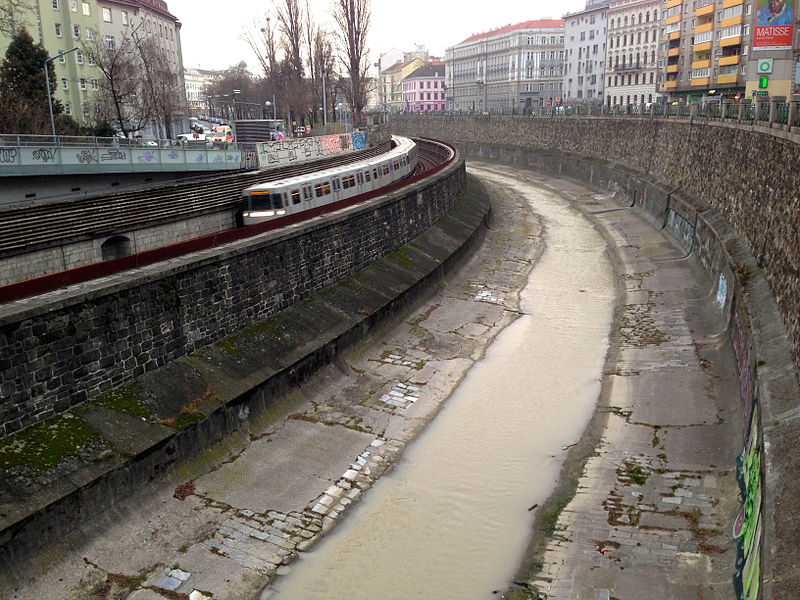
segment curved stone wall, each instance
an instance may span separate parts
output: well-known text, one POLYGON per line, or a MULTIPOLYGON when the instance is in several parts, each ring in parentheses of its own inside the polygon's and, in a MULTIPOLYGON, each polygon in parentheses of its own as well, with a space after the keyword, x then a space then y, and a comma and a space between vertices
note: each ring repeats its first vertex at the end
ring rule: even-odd
POLYGON ((798 269, 800 262, 800 207, 794 165, 800 157, 800 146, 783 133, 748 126, 646 118, 539 118, 504 116, 410 116, 394 118, 390 126, 396 133, 437 138, 457 145, 467 157, 513 164, 576 179, 614 191, 699 259, 716 285, 715 300, 727 311, 729 334, 736 358, 745 435, 737 462, 743 504, 734 528, 737 557, 733 581, 740 598, 794 599, 799 584, 800 484, 795 474, 800 466, 797 441, 800 435, 800 395, 798 391, 800 288, 798 269))
POLYGON ((269 317, 350 276, 391 253, 429 229, 452 209, 465 190, 464 162, 458 157, 439 173, 390 194, 332 214, 224 246, 36 297, 0 306, 0 437, 62 412, 269 317))

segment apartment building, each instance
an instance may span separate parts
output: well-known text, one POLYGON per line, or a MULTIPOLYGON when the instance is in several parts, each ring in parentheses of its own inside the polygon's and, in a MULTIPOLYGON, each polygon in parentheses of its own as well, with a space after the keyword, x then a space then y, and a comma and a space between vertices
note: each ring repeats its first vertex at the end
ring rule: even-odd
POLYGON ((461 42, 446 49, 446 94, 448 110, 507 112, 554 104, 563 94, 564 52, 564 19, 528 21, 473 35, 461 42))
POLYGON ((663 5, 663 0, 611 0, 608 11, 608 34, 605 73, 605 95, 607 107, 646 104, 659 100, 661 96, 657 78, 659 70, 659 42, 661 35, 660 9, 663 5))
POLYGON ((419 68, 402 80, 404 111, 416 113, 421 112, 440 112, 445 110, 445 66, 443 62, 437 62, 419 68))
POLYGON ((610 0, 587 0, 585 10, 565 15, 565 40, 564 44, 565 56, 565 68, 563 86, 563 102, 568 105, 583 104, 602 104, 604 100, 604 89, 608 11, 610 0))

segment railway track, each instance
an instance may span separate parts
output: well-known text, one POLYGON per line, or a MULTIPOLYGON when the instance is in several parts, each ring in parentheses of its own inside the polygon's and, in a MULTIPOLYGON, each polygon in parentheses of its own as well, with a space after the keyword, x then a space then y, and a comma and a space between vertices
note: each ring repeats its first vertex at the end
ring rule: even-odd
POLYGON ((108 236, 144 227, 175 221, 178 214, 181 219, 203 213, 232 209, 239 201, 242 189, 268 178, 285 177, 303 174, 327 167, 344 164, 383 153, 389 149, 391 142, 386 142, 371 149, 339 156, 329 159, 271 170, 220 175, 213 177, 192 178, 164 186, 148 187, 111 194, 37 205, 0 212, 0 258, 7 258, 71 242, 108 236))

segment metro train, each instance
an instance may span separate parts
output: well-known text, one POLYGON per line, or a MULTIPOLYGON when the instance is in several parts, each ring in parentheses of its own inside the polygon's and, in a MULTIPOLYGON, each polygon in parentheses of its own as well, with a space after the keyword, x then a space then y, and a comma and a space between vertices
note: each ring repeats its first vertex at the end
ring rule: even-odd
POLYGON ((268 181, 248 187, 242 193, 242 205, 239 211, 238 220, 242 225, 250 225, 337 203, 386 186, 413 174, 417 164, 417 146, 411 139, 393 135, 391 149, 379 156, 307 174, 272 181, 268 181))

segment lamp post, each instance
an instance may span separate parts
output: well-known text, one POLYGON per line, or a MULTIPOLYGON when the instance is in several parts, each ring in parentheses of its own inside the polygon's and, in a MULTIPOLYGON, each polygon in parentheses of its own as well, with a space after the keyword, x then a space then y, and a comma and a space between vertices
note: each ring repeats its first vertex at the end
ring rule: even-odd
POLYGON ((46 83, 46 89, 48 100, 48 107, 54 144, 56 142, 56 134, 52 104, 52 94, 50 87, 48 63, 53 61, 72 52, 79 50, 79 46, 59 53, 56 56, 45 59, 44 64, 44 68, 46 83))

